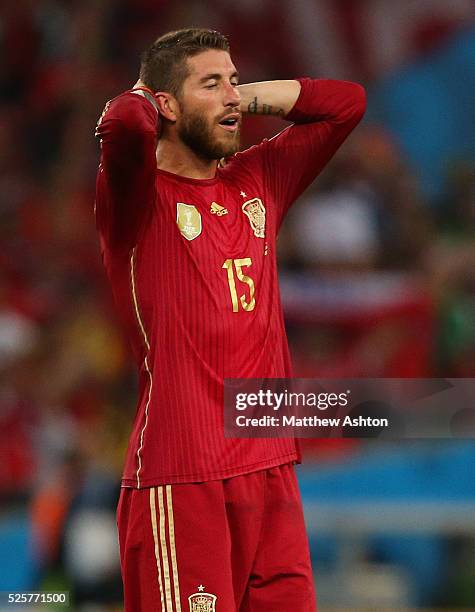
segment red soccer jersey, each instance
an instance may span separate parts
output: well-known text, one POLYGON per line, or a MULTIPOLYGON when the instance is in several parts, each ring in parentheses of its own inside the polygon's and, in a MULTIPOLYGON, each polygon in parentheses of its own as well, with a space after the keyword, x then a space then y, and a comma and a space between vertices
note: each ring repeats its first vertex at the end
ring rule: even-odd
POLYGON ((126 92, 108 103, 97 128, 101 143, 101 160, 97 182, 96 219, 101 238, 102 257, 122 316, 128 328, 139 370, 139 399, 124 470, 123 486, 138 487, 221 479, 298 460, 298 450, 293 439, 225 439, 223 424, 223 378, 289 377, 291 370, 279 294, 276 259, 276 235, 287 209, 317 175, 364 114, 365 100, 363 88, 349 82, 301 79, 301 94, 287 119, 296 122, 271 139, 233 156, 211 179, 193 179, 162 171, 156 168, 157 114, 152 97, 142 91, 126 92))

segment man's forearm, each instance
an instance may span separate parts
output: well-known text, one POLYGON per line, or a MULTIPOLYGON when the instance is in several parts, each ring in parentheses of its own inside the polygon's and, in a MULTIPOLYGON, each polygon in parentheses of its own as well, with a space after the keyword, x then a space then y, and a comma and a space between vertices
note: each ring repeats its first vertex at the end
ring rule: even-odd
POLYGON ((239 85, 238 87, 241 98, 240 110, 244 113, 255 114, 280 116, 284 117, 290 112, 298 98, 300 92, 301 86, 299 82, 295 80, 279 80, 275 81, 266 81, 239 85))

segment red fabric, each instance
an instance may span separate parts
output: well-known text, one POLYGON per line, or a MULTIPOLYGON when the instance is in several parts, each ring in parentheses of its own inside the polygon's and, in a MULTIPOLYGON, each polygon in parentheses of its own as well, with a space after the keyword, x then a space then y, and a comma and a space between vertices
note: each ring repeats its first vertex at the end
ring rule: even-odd
POLYGON ((140 374, 140 396, 126 461, 123 484, 136 487, 220 479, 259 470, 299 459, 294 440, 280 439, 225 439, 223 427, 223 382, 225 378, 290 377, 291 370, 278 286, 275 241, 280 224, 289 206, 313 180, 361 118, 365 107, 362 88, 349 82, 302 80, 302 92, 288 119, 303 124, 291 126, 273 138, 236 155, 209 180, 190 179, 155 169, 157 112, 149 101, 137 93, 126 92, 111 102, 98 127, 102 153, 97 183, 96 216, 101 239, 103 259, 119 308, 130 334, 140 374), (177 225, 177 212, 183 204, 194 207, 194 219, 201 218, 201 232, 187 240, 177 225), (259 236, 242 207, 244 203, 258 198, 265 208, 265 236, 259 236), (213 201, 228 210, 221 217, 211 211, 213 201), (251 307, 251 286, 255 287, 255 306, 251 307))
POLYGON ((181 610, 200 609, 191 607, 188 599, 202 592, 216 597, 214 609, 225 612, 275 611, 314 612, 316 608, 312 572, 301 502, 293 467, 287 465, 225 480, 197 484, 173 485, 142 490, 123 488, 118 509, 118 527, 126 612, 159 611, 178 612, 177 599, 181 604, 181 610))
POLYGON ((16 490, 27 490, 36 474, 36 470, 32 432, 32 425, 36 425, 35 407, 24 401, 19 400, 13 396, 9 397, 8 389, 5 389, 4 397, 0 397, 0 446, 1 450, 0 473, 0 493, 9 493, 16 490))

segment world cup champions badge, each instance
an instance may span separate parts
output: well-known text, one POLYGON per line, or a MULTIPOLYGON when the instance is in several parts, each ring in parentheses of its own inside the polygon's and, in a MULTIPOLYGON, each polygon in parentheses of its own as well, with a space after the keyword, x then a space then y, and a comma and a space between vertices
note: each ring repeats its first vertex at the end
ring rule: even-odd
POLYGON ((202 230, 202 224, 201 215, 196 206, 178 202, 177 205, 177 224, 182 235, 185 238, 189 241, 193 240, 201 234, 202 230))

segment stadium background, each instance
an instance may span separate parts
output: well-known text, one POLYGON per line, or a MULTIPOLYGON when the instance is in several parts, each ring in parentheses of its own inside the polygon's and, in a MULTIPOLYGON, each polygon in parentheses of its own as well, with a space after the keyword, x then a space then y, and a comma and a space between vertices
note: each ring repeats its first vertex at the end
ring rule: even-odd
MULTIPOLYGON (((280 237, 282 287, 295 373, 303 377, 471 377, 475 376, 475 5, 473 0, 244 0, 238 2, 147 0, 14 0, 0 5, 0 590, 71 589, 75 610, 121 610, 114 512, 125 447, 134 412, 135 375, 116 321, 100 260, 93 218, 94 184, 99 151, 92 132, 105 101, 136 81, 139 51, 161 32, 190 25, 208 25, 230 35, 234 59, 245 81, 309 75, 356 80, 368 87, 368 116, 321 177, 292 210, 280 237)), ((306 441, 306 463, 299 469, 321 609, 475 609, 475 448, 471 440, 386 443, 306 441)), ((283 127, 278 120, 254 118, 245 123, 244 146, 283 127)))

